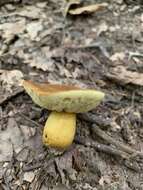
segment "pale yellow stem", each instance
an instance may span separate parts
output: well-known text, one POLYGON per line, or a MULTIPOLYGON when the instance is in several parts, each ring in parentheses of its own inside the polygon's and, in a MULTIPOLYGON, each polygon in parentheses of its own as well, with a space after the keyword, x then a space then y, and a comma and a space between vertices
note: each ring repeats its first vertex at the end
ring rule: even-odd
POLYGON ((55 112, 53 111, 48 118, 45 125, 43 133, 43 141, 44 145, 49 146, 55 148, 64 149, 69 147, 72 143, 75 135, 76 127, 76 114, 72 113, 60 112, 55 112))

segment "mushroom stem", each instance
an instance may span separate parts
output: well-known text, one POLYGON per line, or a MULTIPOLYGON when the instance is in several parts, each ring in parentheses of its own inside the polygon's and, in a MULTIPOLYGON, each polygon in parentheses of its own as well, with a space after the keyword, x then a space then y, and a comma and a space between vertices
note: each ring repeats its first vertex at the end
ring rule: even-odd
POLYGON ((53 111, 48 118, 45 125, 43 133, 43 141, 44 145, 49 146, 55 148, 64 149, 68 147, 72 144, 75 135, 76 127, 76 114, 72 113, 61 112, 57 112, 53 111))

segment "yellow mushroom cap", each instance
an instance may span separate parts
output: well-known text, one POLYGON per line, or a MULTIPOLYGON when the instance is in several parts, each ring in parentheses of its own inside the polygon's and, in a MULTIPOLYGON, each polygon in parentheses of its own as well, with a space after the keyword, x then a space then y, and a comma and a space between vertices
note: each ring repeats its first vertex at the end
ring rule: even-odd
POLYGON ((89 111, 94 108, 101 102, 104 97, 104 93, 96 90, 90 89, 81 89, 73 86, 59 85, 54 85, 46 83, 40 84, 35 83, 31 81, 29 81, 23 80, 23 85, 26 91, 31 97, 34 102, 40 106, 49 110, 60 112, 64 111, 65 112, 77 113, 81 113, 89 111))

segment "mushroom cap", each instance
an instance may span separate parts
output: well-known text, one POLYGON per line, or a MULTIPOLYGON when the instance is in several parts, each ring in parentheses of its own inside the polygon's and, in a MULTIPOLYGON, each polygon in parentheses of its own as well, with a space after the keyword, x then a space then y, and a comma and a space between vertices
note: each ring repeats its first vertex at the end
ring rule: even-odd
POLYGON ((91 89, 81 89, 77 87, 65 85, 59 85, 44 83, 41 84, 35 83, 31 81, 24 80, 23 83, 22 83, 26 91, 30 96, 35 103, 40 106, 49 110, 60 112, 64 111, 65 112, 77 113, 81 113, 89 111, 93 109, 102 101, 104 97, 104 93, 102 92, 91 89))

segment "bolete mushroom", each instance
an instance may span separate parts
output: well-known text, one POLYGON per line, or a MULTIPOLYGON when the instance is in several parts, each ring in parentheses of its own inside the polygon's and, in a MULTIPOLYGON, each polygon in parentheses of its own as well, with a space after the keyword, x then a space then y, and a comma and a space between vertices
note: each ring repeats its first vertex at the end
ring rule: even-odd
POLYGON ((102 92, 91 89, 81 89, 73 86, 63 85, 57 85, 45 83, 38 84, 31 81, 27 81, 25 79, 22 83, 26 91, 31 97, 34 102, 38 105, 42 107, 52 111, 49 117, 46 122, 43 133, 43 143, 46 145, 57 148, 61 148, 65 149, 71 145, 74 138, 75 133, 76 129, 76 113, 80 113, 87 112, 91 110, 97 106, 102 100, 104 97, 104 93, 102 92))

